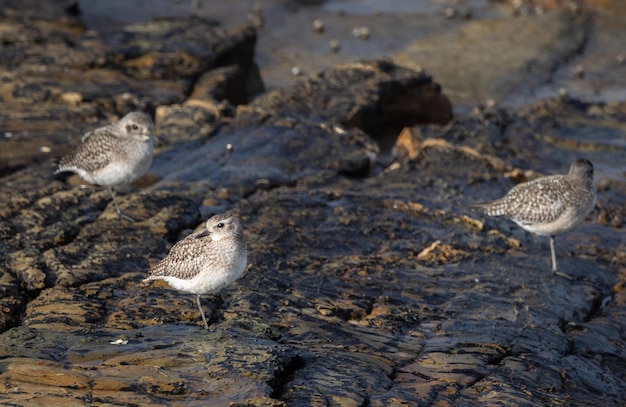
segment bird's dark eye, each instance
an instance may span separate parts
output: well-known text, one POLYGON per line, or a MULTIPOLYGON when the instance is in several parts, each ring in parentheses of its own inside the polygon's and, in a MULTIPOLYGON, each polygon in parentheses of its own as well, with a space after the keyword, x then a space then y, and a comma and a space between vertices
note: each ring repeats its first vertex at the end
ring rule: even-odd
POLYGON ((133 130, 138 130, 139 128, 137 124, 133 124, 132 127, 133 130))
POLYGON ((224 223, 222 222, 221 222, 216 225, 218 228, 222 228, 224 227, 224 223))

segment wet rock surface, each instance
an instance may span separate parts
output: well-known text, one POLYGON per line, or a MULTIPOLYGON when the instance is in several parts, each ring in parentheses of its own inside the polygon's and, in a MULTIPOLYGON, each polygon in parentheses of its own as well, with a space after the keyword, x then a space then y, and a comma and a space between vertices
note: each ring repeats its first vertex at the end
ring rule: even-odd
MULTIPOLYGON (((191 93, 199 100, 218 102, 225 98, 241 104, 241 94, 250 96, 264 88, 253 59, 256 34, 251 27, 227 29, 208 19, 161 19, 142 24, 130 25, 105 37, 86 30, 75 16, 67 15, 51 24, 45 7, 35 14, 36 2, 10 3, 6 6, 0 26, 0 39, 3 45, 0 63, 2 79, 0 86, 0 120, 3 124, 5 149, 0 153, 0 174, 24 167, 33 161, 64 154, 79 141, 83 134, 103 121, 116 119, 115 115, 138 109, 152 111, 158 106, 184 102, 191 93), (227 78, 216 82, 213 95, 202 90, 208 72, 227 78), (236 88, 226 73, 226 67, 237 73, 241 84, 236 88), (70 122, 75 126, 70 133, 74 138, 67 140, 68 127, 59 127, 59 120, 70 122)), ((67 7, 67 2, 57 2, 57 15, 67 7)))
POLYGON ((255 99, 250 107, 271 111, 284 117, 296 116, 314 121, 337 122, 345 126, 359 128, 373 135, 392 130, 399 131, 402 127, 420 123, 433 123, 442 124, 451 120, 453 116, 451 104, 438 85, 424 71, 417 75, 415 71, 403 68, 385 61, 348 64, 324 71, 313 77, 305 79, 290 87, 272 91, 255 99))
POLYGON ((563 60, 574 57, 583 48, 587 30, 585 17, 568 11, 560 11, 537 16, 471 21, 444 34, 414 42, 393 56, 395 62, 410 67, 420 67, 430 72, 438 72, 445 78, 446 87, 454 90, 450 96, 457 104, 468 105, 470 100, 478 100, 484 103, 491 98, 501 102, 507 97, 512 98, 534 93, 539 86, 551 80, 555 70, 563 60), (436 55, 455 55, 454 63, 436 55))
MULTIPOLYGON (((246 406, 543 405, 620 406, 625 392, 626 240, 623 235, 626 198, 624 128, 626 103, 587 103, 566 97, 537 102, 518 110, 484 109, 452 119, 449 106, 424 117, 422 107, 434 99, 447 100, 433 76, 399 67, 387 61, 367 61, 332 68, 288 88, 260 97, 246 106, 233 106, 255 93, 254 86, 226 95, 233 77, 255 77, 251 53, 244 43, 224 66, 212 63, 185 65, 178 76, 166 47, 137 45, 133 55, 148 65, 126 65, 118 44, 92 33, 72 31, 64 45, 79 55, 87 36, 103 60, 80 75, 68 75, 60 89, 80 89, 86 83, 94 96, 75 102, 29 94, 21 102, 2 94, 2 121, 13 134, 0 140, 7 158, 0 184, 0 401, 12 405, 237 405, 246 406), (586 223, 556 240, 559 263, 572 280, 551 276, 548 239, 531 235, 506 220, 487 218, 468 209, 471 203, 500 196, 515 183, 548 173, 563 173, 575 158, 588 157, 596 166, 599 204, 586 223), (149 175, 119 193, 120 208, 139 222, 119 222, 106 189, 52 176, 54 159, 73 147, 85 131, 135 108, 153 110, 160 143, 149 175), (159 283, 144 286, 145 271, 165 255, 171 245, 196 228, 211 214, 231 209, 242 221, 250 253, 247 273, 229 289, 202 298, 211 327, 205 332, 193 297, 159 283), (391 158, 382 153, 374 137, 403 126, 391 158), (93 80, 101 69, 131 85, 124 94, 111 91, 110 82, 93 80), (393 116, 379 107, 402 107, 401 115, 393 116), (160 84, 174 96, 159 100, 160 84)), ((27 62, 3 66, 6 87, 37 85, 47 73, 32 76, 27 62)), ((38 17, 11 7, 5 9, 0 24, 38 17)), ((57 15, 61 32, 75 29, 77 21, 65 11, 57 15)), ((14 46, 44 54, 32 45, 46 36, 36 34, 14 46)), ((158 38, 172 27, 148 23, 144 28, 158 38)), ((72 68, 55 59, 47 67, 48 73, 72 68)), ((213 49, 211 39, 195 37, 194 47, 213 49)), ((231 38, 253 38, 247 28, 231 38)))

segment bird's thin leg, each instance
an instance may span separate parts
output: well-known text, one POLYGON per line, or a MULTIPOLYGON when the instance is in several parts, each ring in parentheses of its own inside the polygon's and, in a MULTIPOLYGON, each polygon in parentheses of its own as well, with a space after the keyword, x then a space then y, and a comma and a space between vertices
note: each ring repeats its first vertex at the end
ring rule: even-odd
POLYGON ((208 325, 204 312, 202 308, 201 302, 201 298, 200 294, 197 294, 197 304, 199 308, 204 325, 206 330, 210 329, 209 328, 208 325))
POLYGON ((551 234, 550 239, 551 256, 552 260, 552 271, 556 273, 558 270, 555 249, 555 236, 551 234))
POLYGON ((111 187, 107 187, 112 197, 115 206, 119 217, 127 220, 134 223, 136 221, 130 217, 122 212, 119 207, 113 190, 111 187))
POLYGON ((558 269, 556 257, 555 246, 555 236, 551 234, 550 239, 550 243, 552 262, 552 267, 553 275, 555 275, 563 277, 571 280, 573 278, 572 277, 564 273, 559 272, 558 269))

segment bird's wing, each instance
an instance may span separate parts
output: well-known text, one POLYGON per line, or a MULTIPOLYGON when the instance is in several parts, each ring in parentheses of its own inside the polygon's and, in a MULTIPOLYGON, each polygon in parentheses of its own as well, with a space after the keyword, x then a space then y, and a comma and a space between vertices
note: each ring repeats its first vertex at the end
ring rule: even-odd
POLYGON ((505 198, 510 206, 509 216, 517 222, 523 224, 548 223, 554 221, 560 217, 567 207, 565 204, 563 194, 560 190, 561 181, 554 179, 545 178, 540 181, 517 185, 505 198))
POLYGON ((206 245, 209 244, 210 237, 198 237, 202 233, 197 233, 189 236, 175 244, 171 249, 168 255, 151 269, 150 273, 152 277, 163 276, 174 276, 183 279, 192 279, 201 269, 201 265, 206 263, 206 245))
POLYGON ((90 172, 96 171, 105 167, 111 162, 111 154, 119 149, 117 138, 109 132, 96 130, 83 137, 83 141, 76 149, 73 153, 62 158, 59 163, 59 171, 66 169, 70 169, 73 167, 78 167, 90 172))

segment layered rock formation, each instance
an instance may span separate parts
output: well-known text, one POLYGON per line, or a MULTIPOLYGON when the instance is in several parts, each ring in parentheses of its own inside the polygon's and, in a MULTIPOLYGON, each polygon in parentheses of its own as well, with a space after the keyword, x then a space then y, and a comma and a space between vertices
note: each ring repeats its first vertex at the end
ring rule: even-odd
POLYGON ((254 30, 227 30, 206 20, 152 22, 132 26, 106 39, 83 29, 78 19, 58 6, 38 12, 9 1, 0 21, 4 55, 0 99, 3 137, 0 224, 0 401, 7 404, 296 406, 301 405, 381 406, 408 405, 621 405, 626 388, 624 340, 626 245, 623 236, 626 184, 620 171, 624 155, 622 124, 626 115, 626 103, 594 104, 563 98, 538 102, 518 111, 485 109, 454 119, 444 90, 427 74, 402 68, 387 61, 366 61, 339 66, 251 100, 262 87, 253 59, 254 30), (499 196, 512 184, 538 175, 530 170, 565 173, 573 156, 584 156, 598 165, 598 208, 584 225, 558 240, 559 264, 574 280, 551 277, 548 240, 530 235, 505 220, 486 219, 468 209, 470 203, 499 196), (121 209, 139 222, 132 224, 118 220, 106 190, 52 175, 55 160, 74 146, 85 131, 136 108, 154 113, 160 144, 150 173, 119 196, 121 209), (250 253, 247 273, 226 291, 203 298, 211 330, 204 331, 193 296, 174 291, 165 284, 143 285, 146 270, 165 255, 169 247, 215 213, 230 209, 241 219, 250 253), (393 156, 379 149, 391 135, 396 140, 393 156))

